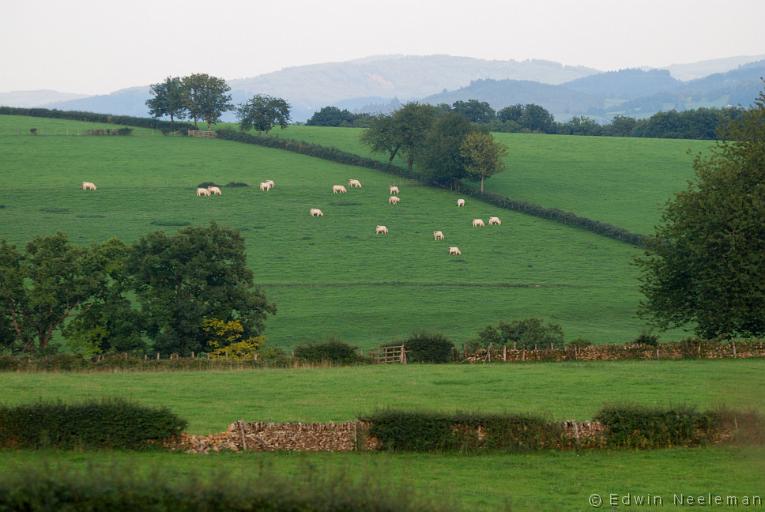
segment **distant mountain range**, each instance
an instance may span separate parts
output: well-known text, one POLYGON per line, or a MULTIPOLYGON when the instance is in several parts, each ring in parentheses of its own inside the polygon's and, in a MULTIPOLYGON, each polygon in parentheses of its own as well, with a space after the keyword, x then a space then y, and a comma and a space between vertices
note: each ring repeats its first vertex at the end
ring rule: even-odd
MULTIPOLYGON (((764 76, 765 61, 753 62, 764 56, 738 57, 671 66, 663 70, 624 70, 611 72, 541 60, 501 61, 442 55, 420 56, 393 55, 372 57, 352 61, 292 67, 251 78, 229 80, 234 102, 239 103, 258 93, 277 95, 286 98, 292 106, 292 116, 295 121, 304 121, 322 106, 334 105, 354 111, 377 112, 391 110, 404 101, 417 100, 433 103, 452 103, 458 99, 479 99, 499 108, 516 103, 536 103, 546 107, 558 118, 565 119, 575 115, 589 115, 604 120, 620 112, 642 117, 664 109, 751 103, 760 87, 756 75, 764 76)), ((0 105, 31 106, 142 116, 147 116, 145 101, 149 96, 149 86, 142 86, 119 90, 107 95, 90 96, 43 91, 22 91, 0 94, 0 105)))

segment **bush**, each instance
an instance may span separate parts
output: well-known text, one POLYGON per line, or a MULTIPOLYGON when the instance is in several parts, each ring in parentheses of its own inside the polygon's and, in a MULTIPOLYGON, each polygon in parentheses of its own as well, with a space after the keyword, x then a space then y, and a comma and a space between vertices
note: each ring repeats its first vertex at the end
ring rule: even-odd
POLYGON ((244 182, 230 182, 225 185, 225 187, 230 188, 240 188, 249 187, 250 185, 244 182))
POLYGON ((221 186, 216 183, 211 181, 206 181, 197 185, 197 188, 206 188, 210 186, 215 186, 219 187, 221 186))
POLYGON ((549 323, 545 325, 542 320, 534 318, 521 320, 517 320, 510 323, 501 322, 495 327, 490 325, 479 332, 478 336, 480 341, 484 344, 512 345, 517 348, 531 350, 557 348, 564 348, 564 337, 562 327, 557 324, 549 323))
POLYGON ((139 449, 178 436, 188 424, 168 410, 147 407, 118 399, 110 400, 84 402, 78 404, 48 403, 42 402, 28 405, 0 406, 0 447, 21 448, 45 448, 49 447, 69 449, 77 447, 100 448, 139 449))
POLYGON ((447 363, 453 361, 454 344, 444 336, 440 334, 422 333, 415 333, 404 342, 408 362, 423 363, 447 363))
POLYGON ((420 499, 409 491, 391 489, 377 477, 355 478, 340 475, 318 475, 308 467, 287 478, 262 469, 255 474, 243 477, 219 472, 208 477, 193 473, 180 478, 176 475, 154 471, 147 475, 131 468, 114 466, 103 468, 92 466, 82 470, 41 468, 28 469, 17 474, 5 472, 0 476, 0 511, 46 512, 54 510, 81 511, 207 512, 211 511, 226 512, 260 511, 279 512, 311 511, 316 512, 345 512, 349 511, 370 512, 434 512, 452 510, 447 506, 434 504, 420 499))
POLYGON ((294 350, 294 355, 295 359, 305 362, 316 363, 353 364, 363 359, 357 352, 356 347, 351 346, 343 342, 332 340, 323 343, 311 344, 304 344, 297 346, 294 350))
POLYGON ((656 347, 658 343, 659 336, 647 333, 642 333, 634 340, 634 344, 651 346, 652 347, 656 347))
POLYGON ((457 451, 464 452, 487 451, 523 452, 561 446, 562 441, 562 429, 560 425, 535 416, 511 414, 502 415, 470 414, 460 413, 452 414, 425 412, 383 411, 361 419, 371 424, 368 433, 379 441, 381 449, 392 451, 457 451))
POLYGON ((719 424, 713 413, 701 413, 690 407, 667 409, 634 405, 605 407, 593 418, 605 425, 607 429, 606 442, 609 447, 620 448, 662 448, 678 446, 695 446, 708 443, 719 429, 719 424))

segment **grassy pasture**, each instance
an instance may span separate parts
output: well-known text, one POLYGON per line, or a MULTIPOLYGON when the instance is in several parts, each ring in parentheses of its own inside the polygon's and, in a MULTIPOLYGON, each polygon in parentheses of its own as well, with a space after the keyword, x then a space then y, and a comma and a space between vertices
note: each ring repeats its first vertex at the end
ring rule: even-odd
POLYGON ((459 342, 475 334, 483 326, 498 320, 539 316, 562 324, 569 338, 584 337, 596 342, 618 342, 632 339, 644 326, 634 315, 639 299, 635 269, 630 262, 637 249, 579 230, 472 201, 463 210, 455 207, 456 195, 400 180, 402 204, 394 208, 386 203, 389 175, 267 148, 224 141, 162 136, 148 130, 138 130, 130 137, 41 136, 17 135, 17 128, 33 124, 44 132, 49 122, 60 129, 64 121, 0 115, 0 154, 5 185, 0 192, 0 237, 20 245, 35 235, 64 231, 77 243, 89 243, 117 236, 129 242, 154 229, 173 231, 184 225, 213 221, 242 230, 255 277, 278 307, 278 314, 267 323, 270 343, 283 346, 335 336, 368 347, 423 329, 442 330, 459 342), (222 184, 234 181, 250 183, 251 188, 225 188, 223 198, 196 198, 193 190, 198 183, 209 180, 222 184), (332 183, 343 183, 352 176, 363 180, 365 189, 334 197, 330 192, 332 183), (504 220, 500 228, 472 229, 471 218, 498 215, 504 220), (277 188, 269 193, 258 192, 257 184, 266 177, 276 180, 277 188), (78 189, 82 180, 94 181, 100 189, 94 194, 78 189), (307 215, 309 207, 322 207, 326 216, 317 220, 307 215), (377 223, 390 227, 390 237, 374 236, 377 223), (436 228, 445 231, 446 242, 434 242, 430 233, 436 228), (448 257, 447 246, 460 245, 463 257, 448 257))
MULTIPOLYGON (((706 141, 662 139, 494 133, 495 138, 508 147, 507 170, 486 181, 487 191, 543 205, 573 212, 585 217, 606 222, 639 233, 648 234, 659 220, 662 207, 673 194, 685 188, 687 181, 693 177, 692 161, 693 155, 707 151, 714 143, 706 141)), ((382 154, 371 154, 358 138, 364 129, 302 126, 292 126, 286 129, 272 132, 275 136, 293 138, 327 146, 334 146, 346 151, 385 160, 382 154)), ((403 161, 399 159, 397 163, 403 166, 403 161)))
POLYGON ((150 405, 165 405, 190 422, 189 431, 198 433, 221 432, 230 423, 240 418, 280 421, 345 421, 384 407, 453 411, 510 412, 531 412, 546 415, 554 419, 591 419, 603 404, 628 401, 642 404, 664 406, 691 405, 706 409, 722 404, 765 411, 765 395, 750 390, 762 389, 765 360, 723 360, 719 361, 645 361, 602 363, 546 363, 471 365, 399 365, 285 370, 117 373, 0 373, 0 389, 4 390, 2 401, 8 403, 25 403, 40 399, 73 401, 101 397, 122 397, 150 405))
MULTIPOLYGON (((633 507, 640 510, 686 509, 671 505, 674 493, 698 495, 708 494, 762 496, 765 485, 765 449, 759 448, 723 448, 673 449, 651 451, 632 451, 554 452, 527 454, 466 456, 447 454, 331 453, 307 454, 265 453, 198 455, 153 452, 0 452, 0 471, 13 472, 25 467, 45 465, 45 469, 94 467, 119 473, 121 467, 133 468, 148 474, 166 473, 183 480, 196 477, 215 479, 223 485, 228 479, 255 478, 264 468, 297 479, 308 470, 320 474, 346 474, 378 484, 394 486, 442 502, 453 503, 466 512, 507 510, 518 511, 573 511, 596 510, 588 505, 588 497, 595 492, 606 497, 609 493, 662 496, 663 507, 633 507)), ((694 506, 687 509, 710 511, 710 507, 694 506)))

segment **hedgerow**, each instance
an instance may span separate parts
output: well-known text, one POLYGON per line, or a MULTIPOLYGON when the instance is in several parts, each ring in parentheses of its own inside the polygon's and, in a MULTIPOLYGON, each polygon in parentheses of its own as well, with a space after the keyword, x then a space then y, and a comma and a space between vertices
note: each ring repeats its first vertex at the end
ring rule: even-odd
POLYGON ((351 364, 363 361, 363 357, 358 353, 357 348, 340 341, 333 340, 321 343, 302 344, 295 347, 293 354, 296 360, 311 363, 351 364))
POLYGON ((160 119, 130 116, 103 114, 90 112, 72 111, 64 111, 55 109, 35 108, 24 108, 0 106, 0 115, 13 115, 48 118, 74 120, 79 121, 113 124, 146 128, 157 129, 164 132, 177 131, 185 134, 190 129, 194 129, 193 123, 177 122, 172 123, 160 119))
POLYGON ((140 449, 180 435, 188 423, 167 409, 149 407, 117 399, 71 404, 42 402, 28 405, 0 406, 0 447, 21 448, 99 448, 140 449))

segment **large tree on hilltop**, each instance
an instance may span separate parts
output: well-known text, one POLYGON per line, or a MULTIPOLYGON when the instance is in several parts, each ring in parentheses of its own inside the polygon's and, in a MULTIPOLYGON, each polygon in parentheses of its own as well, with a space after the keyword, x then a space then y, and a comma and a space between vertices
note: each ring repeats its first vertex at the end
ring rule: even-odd
POLYGON ((196 127, 199 119, 203 119, 209 127, 219 121, 223 113, 233 108, 231 101, 230 88, 224 79, 204 74, 192 74, 181 79, 185 106, 196 127))
POLYGON ((277 125, 283 129, 287 127, 290 119, 290 106, 284 99, 265 95, 256 95, 237 109, 237 116, 240 121, 240 129, 245 131, 253 129, 267 133, 277 125))
POLYGON ((170 118, 171 128, 175 119, 182 119, 185 117, 187 110, 184 97, 184 88, 181 79, 177 77, 167 77, 163 83, 152 84, 150 89, 153 97, 146 101, 150 115, 157 118, 167 116, 170 118))
POLYGON ((663 328, 693 324, 698 334, 705 337, 758 336, 765 334, 765 93, 761 93, 754 106, 727 130, 725 142, 719 143, 710 156, 695 158, 696 181, 669 202, 654 236, 649 239, 646 254, 637 261, 642 271, 641 288, 645 298, 641 306, 641 313, 663 328))

